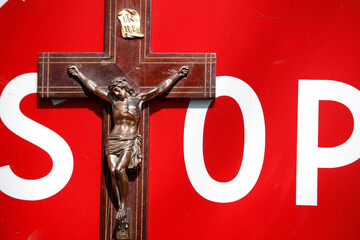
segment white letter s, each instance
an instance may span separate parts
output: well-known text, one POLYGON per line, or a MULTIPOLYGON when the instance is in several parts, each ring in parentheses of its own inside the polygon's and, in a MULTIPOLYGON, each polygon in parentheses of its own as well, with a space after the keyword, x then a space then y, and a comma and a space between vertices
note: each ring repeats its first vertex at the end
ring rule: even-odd
POLYGON ((4 89, 1 95, 0 102, 0 117, 6 127, 20 137, 28 141, 41 148, 49 154, 53 162, 53 167, 49 174, 42 178, 34 180, 26 180, 15 175, 11 170, 10 166, 4 166, 0 167, 0 190, 7 195, 17 199, 26 200, 40 200, 51 197, 63 189, 69 181, 73 171, 73 156, 70 148, 63 138, 51 130, 28 118, 21 113, 19 106, 22 99, 29 94, 37 92, 37 73, 27 73, 19 76, 10 81, 4 89))

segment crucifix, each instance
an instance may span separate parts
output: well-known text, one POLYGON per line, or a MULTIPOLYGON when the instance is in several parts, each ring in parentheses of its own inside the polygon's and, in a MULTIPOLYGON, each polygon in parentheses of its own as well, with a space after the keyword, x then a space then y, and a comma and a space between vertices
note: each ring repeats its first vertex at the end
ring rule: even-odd
MULTIPOLYGON (((163 98, 215 98, 215 66, 216 58, 214 53, 152 53, 150 47, 150 30, 151 0, 105 0, 105 29, 104 52, 90 53, 40 53, 38 67, 38 98, 90 98, 98 96, 111 103, 105 105, 103 117, 103 150, 100 217, 100 239, 147 239, 147 211, 148 147, 149 99, 156 96, 163 98), (132 157, 127 158, 126 176, 129 180, 126 191, 126 207, 122 209, 121 192, 117 193, 114 187, 109 156, 112 154, 109 137, 116 141, 127 141, 129 152, 122 151, 117 155, 119 160, 127 154, 133 155, 135 145, 142 150, 142 160, 137 168, 129 168, 132 157), (136 133, 130 132, 131 137, 113 136, 113 132, 116 127, 116 104, 125 104, 125 97, 133 99, 130 93, 121 92, 127 88, 136 93, 139 99, 144 100, 142 105, 135 105, 140 107, 138 113, 141 123, 136 122, 136 133), (83 79, 87 80, 92 79, 91 83, 86 83, 83 79), (163 87, 171 81, 171 86, 163 87)), ((131 104, 119 109, 131 112, 131 104)))

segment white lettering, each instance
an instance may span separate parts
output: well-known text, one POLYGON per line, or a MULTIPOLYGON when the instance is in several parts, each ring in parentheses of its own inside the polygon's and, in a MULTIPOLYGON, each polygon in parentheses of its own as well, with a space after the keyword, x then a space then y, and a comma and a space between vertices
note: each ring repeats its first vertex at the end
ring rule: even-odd
POLYGON ((318 168, 332 168, 341 167, 352 163, 360 157, 360 91, 347 84, 335 81, 327 80, 299 80, 298 111, 297 165, 296 200, 296 205, 308 205, 317 206, 318 168), (319 100, 327 100, 336 101, 343 104, 349 109, 353 116, 354 122, 354 127, 353 132, 349 139, 344 143, 338 146, 329 148, 323 147, 318 147, 318 132, 319 110, 319 100))
POLYGON ((240 107, 244 118, 244 148, 242 165, 236 177, 231 181, 224 183, 216 181, 209 175, 204 164, 203 149, 203 132, 205 119, 208 108, 211 102, 210 100, 191 100, 186 115, 184 133, 184 153, 186 169, 188 176, 193 187, 200 195, 206 199, 214 202, 225 203, 237 201, 247 195, 254 186, 258 179, 261 171, 264 157, 265 145, 265 127, 263 111, 259 100, 255 92, 246 83, 239 79, 232 77, 222 76, 224 77, 217 77, 216 86, 216 97, 227 96, 231 97, 236 100, 240 107))
POLYGON ((5 3, 9 0, 0 0, 0 9, 5 3))
MULTIPOLYGON (((7 195, 17 199, 26 200, 40 200, 51 197, 63 189, 70 179, 73 169, 73 156, 70 148, 63 138, 51 130, 24 116, 21 112, 19 106, 22 99, 29 94, 37 92, 37 73, 27 73, 14 78, 4 89, 1 95, 0 102, 0 117, 6 127, 20 137, 28 141, 41 148, 49 154, 53 162, 53 167, 49 174, 42 178, 34 180, 26 180, 15 175, 11 170, 10 166, 4 166, 0 167, 0 190, 7 195)), ((28 161, 25 155, 24 157, 25 161, 28 161)))

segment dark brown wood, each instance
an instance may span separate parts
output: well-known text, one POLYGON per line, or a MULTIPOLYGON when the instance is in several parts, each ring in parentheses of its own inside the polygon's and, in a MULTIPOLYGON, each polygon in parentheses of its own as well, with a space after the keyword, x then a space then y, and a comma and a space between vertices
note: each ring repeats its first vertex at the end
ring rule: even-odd
MULTIPOLYGON (((67 70, 70 65, 74 65, 89 78, 95 81, 101 88, 106 88, 111 80, 117 77, 122 76, 126 78, 131 86, 137 91, 147 91, 155 87, 161 82, 173 74, 168 70, 178 70, 183 66, 188 66, 190 70, 186 79, 177 83, 170 92, 160 97, 167 98, 215 98, 216 57, 214 53, 151 53, 150 46, 150 34, 151 0, 105 0, 105 29, 104 52, 96 53, 40 53, 38 67, 38 98, 85 98, 94 96, 68 75, 67 70), (141 30, 145 36, 141 39, 123 39, 120 31, 120 23, 117 19, 117 13, 125 8, 135 9, 141 15, 141 30)), ((139 132, 143 137, 142 147, 144 158, 138 172, 128 172, 130 181, 129 188, 128 201, 130 208, 130 233, 131 239, 147 239, 148 159, 149 105, 145 104, 143 112, 142 121, 139 127, 139 132)), ((114 238, 115 216, 115 210, 113 202, 109 171, 104 153, 102 159, 101 210, 100 239, 108 240, 114 238)), ((103 150, 106 138, 112 128, 111 107, 105 102, 103 118, 103 150)))

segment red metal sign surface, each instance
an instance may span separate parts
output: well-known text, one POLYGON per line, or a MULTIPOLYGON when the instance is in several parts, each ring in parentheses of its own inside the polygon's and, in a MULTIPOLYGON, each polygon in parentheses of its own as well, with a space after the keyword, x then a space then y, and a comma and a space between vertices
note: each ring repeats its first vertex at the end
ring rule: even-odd
MULTIPOLYGON (((173 100, 155 101, 151 104, 148 239, 359 239, 359 215, 360 187, 358 180, 360 149, 360 97, 359 66, 360 58, 359 1, 234 1, 175 1, 153 0, 152 13, 152 52, 217 52, 217 98, 214 102, 173 100)), ((9 0, 0 2, 0 93, 0 137, 0 239, 97 239, 99 235, 99 223, 101 147, 101 103, 96 101, 68 100, 61 103, 35 99, 38 52, 100 52, 103 48, 104 3, 100 1, 79 1, 9 0)))

